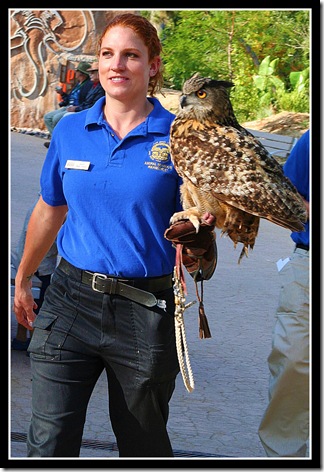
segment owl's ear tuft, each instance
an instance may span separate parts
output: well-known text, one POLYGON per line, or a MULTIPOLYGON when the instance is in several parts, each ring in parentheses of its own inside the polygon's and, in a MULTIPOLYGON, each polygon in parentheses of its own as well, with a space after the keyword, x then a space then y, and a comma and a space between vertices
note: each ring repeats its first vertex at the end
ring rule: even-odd
POLYGON ((209 86, 218 87, 230 88, 235 86, 235 84, 229 81, 225 81, 211 80, 208 84, 209 86))

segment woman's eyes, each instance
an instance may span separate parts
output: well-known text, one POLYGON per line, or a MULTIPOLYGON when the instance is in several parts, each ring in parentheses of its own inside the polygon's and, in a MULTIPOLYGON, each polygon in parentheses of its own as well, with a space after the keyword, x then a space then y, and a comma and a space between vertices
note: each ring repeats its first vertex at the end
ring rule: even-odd
MULTIPOLYGON (((127 52, 123 55, 126 57, 135 58, 139 57, 138 54, 137 54, 133 52, 127 52)), ((113 54, 111 51, 104 51, 103 53, 102 51, 102 56, 106 57, 110 57, 114 55, 113 54)))

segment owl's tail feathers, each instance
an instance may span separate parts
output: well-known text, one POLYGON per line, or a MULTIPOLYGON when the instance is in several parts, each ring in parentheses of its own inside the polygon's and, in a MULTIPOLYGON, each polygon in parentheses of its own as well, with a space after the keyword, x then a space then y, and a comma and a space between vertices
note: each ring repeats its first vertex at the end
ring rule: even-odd
MULTIPOLYGON (((245 254, 246 257, 248 257, 248 246, 244 245, 244 246, 241 252, 238 260, 238 264, 240 264, 241 261, 245 254)), ((253 249, 253 247, 250 247, 250 249, 253 249)))
POLYGON ((259 228, 260 221, 259 217, 248 213, 238 209, 234 209, 226 215, 223 227, 221 231, 221 236, 226 235, 234 242, 234 248, 236 248, 238 243, 242 243, 243 247, 238 260, 239 265, 244 256, 248 257, 249 251, 253 249, 259 228))
POLYGON ((221 233, 221 236, 225 235, 229 236, 232 240, 234 244, 234 249, 236 249, 237 245, 238 242, 242 242, 244 244, 242 249, 238 260, 238 263, 239 265, 244 256, 247 257, 248 257, 249 253, 249 249, 252 250, 254 246, 254 241, 252 245, 248 243, 243 241, 238 241, 235 237, 234 239, 234 235, 232 234, 233 237, 231 237, 231 236, 227 231, 223 230, 221 233))

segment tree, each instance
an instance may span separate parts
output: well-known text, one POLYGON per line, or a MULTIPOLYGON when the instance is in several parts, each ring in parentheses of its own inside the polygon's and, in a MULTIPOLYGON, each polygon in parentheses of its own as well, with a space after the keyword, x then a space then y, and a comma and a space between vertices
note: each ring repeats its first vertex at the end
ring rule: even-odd
POLYGON ((178 90, 182 88, 183 82, 195 72, 220 80, 232 80, 235 85, 231 93, 234 109, 239 119, 250 120, 262 112, 262 102, 260 106, 260 91, 254 81, 254 76, 259 73, 260 65, 268 56, 276 60, 276 76, 271 77, 282 84, 287 93, 291 90, 290 72, 299 72, 309 67, 309 33, 310 11, 306 10, 215 10, 179 10, 167 15, 160 32, 163 45, 163 60, 165 67, 165 78, 168 85, 178 90))

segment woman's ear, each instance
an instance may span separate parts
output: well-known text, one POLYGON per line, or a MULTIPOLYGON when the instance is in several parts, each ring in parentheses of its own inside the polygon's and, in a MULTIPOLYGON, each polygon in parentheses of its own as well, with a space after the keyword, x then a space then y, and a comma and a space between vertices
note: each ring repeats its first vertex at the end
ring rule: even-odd
POLYGON ((156 75, 160 67, 161 63, 161 59, 158 55, 158 57, 154 58, 150 65, 150 76, 152 77, 156 75))

